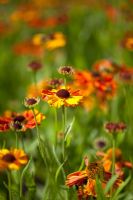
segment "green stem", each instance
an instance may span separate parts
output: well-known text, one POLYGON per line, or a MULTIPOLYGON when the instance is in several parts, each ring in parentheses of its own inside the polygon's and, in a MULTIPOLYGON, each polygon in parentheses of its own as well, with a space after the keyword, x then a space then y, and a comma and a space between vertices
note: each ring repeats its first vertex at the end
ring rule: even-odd
POLYGON ((7 171, 8 185, 9 196, 9 200, 12 200, 11 191, 11 176, 10 171, 7 171))
POLYGON ((16 146, 17 150, 19 145, 18 144, 18 133, 19 132, 15 131, 16 139, 16 146))
POLYGON ((112 175, 116 174, 115 173, 115 140, 113 136, 112 145, 112 175))
POLYGON ((35 72, 33 72, 33 78, 35 86, 37 86, 37 73, 35 72))
POLYGON ((66 110, 65 106, 62 106, 62 124, 63 128, 62 126, 63 132, 63 138, 62 145, 62 149, 63 161, 65 158, 65 136, 66 122, 66 110))
POLYGON ((38 142, 38 146, 39 148, 40 154, 48 170, 49 170, 49 169, 46 158, 45 157, 43 153, 42 141, 40 136, 37 122, 34 108, 32 110, 34 117, 36 125, 36 130, 38 142))
POLYGON ((32 110, 34 117, 34 118, 36 125, 36 130, 38 141, 38 145, 40 143, 41 139, 38 129, 38 124, 37 123, 34 107, 32 110))
POLYGON ((57 142, 58 138, 57 140, 58 127, 58 122, 57 124, 58 120, 57 115, 57 111, 56 107, 54 111, 55 117, 54 115, 55 119, 55 146, 57 146, 57 142))

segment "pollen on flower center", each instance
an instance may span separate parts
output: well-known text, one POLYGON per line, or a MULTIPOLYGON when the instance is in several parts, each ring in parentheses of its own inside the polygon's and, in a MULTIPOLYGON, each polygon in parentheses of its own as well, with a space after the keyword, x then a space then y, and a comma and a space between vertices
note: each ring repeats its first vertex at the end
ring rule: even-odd
POLYGON ((5 155, 4 155, 2 160, 9 163, 13 163, 16 159, 15 156, 9 153, 5 155))
POLYGON ((60 90, 55 94, 60 98, 69 98, 70 97, 70 93, 65 89, 62 89, 60 90))

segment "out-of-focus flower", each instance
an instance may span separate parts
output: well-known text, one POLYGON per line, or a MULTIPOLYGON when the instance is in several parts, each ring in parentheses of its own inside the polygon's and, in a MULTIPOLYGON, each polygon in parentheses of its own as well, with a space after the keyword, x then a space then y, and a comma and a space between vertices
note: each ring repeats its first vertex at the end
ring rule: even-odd
POLYGON ((51 88, 48 80, 43 80, 39 82, 35 85, 35 84, 30 85, 27 90, 27 97, 36 97, 41 96, 41 93, 42 89, 50 89, 51 88))
POLYGON ((107 143, 107 142, 106 138, 100 137, 96 139, 95 138, 94 145, 96 148, 97 149, 101 149, 102 151, 105 147, 106 149, 107 143))
POLYGON ((94 72, 98 73, 97 72, 103 75, 103 74, 106 75, 113 74, 117 73, 120 69, 120 66, 117 64, 108 59, 104 59, 100 60, 96 61, 97 62, 93 64, 93 68, 94 72))
POLYGON ((9 123, 10 125, 11 119, 11 117, 1 116, 0 119, 0 132, 5 132, 9 130, 10 128, 9 123))
MULTIPOLYGON (((133 164, 130 162, 124 160, 122 155, 122 151, 120 149, 116 148, 115 151, 115 173, 122 177, 124 176, 124 173, 123 168, 125 167, 129 168, 133 168, 133 164)), ((102 152, 97 152, 97 156, 98 156, 102 157, 101 161, 103 164, 104 170, 107 171, 111 171, 112 167, 112 159, 113 153, 112 148, 110 149, 108 149, 106 153, 102 152)))
POLYGON ((61 66, 61 68, 60 66, 58 70, 59 74, 70 76, 74 74, 74 70, 73 67, 69 66, 61 66))
POLYGON ((22 149, 10 149, 12 150, 5 149, 1 149, 0 152, 0 167, 2 164, 3 168, 3 169, 18 170, 21 166, 26 165, 28 161, 28 157, 22 149))
POLYGON ((32 40, 34 45, 37 46, 43 46, 43 48, 50 50, 51 50, 61 47, 65 46, 66 42, 65 36, 60 32, 58 32, 51 34, 47 35, 41 34, 42 33, 34 35, 33 39, 32 40))
POLYGON ((39 97, 33 97, 29 98, 27 97, 24 99, 24 103, 25 107, 32 108, 34 107, 39 103, 40 99, 39 97))
POLYGON ((28 129, 33 129, 36 125, 36 121, 39 126, 41 122, 44 118, 45 120, 45 116, 37 110, 35 108, 35 112, 36 120, 35 122, 33 111, 32 113, 32 110, 27 110, 21 113, 14 113, 16 112, 12 113, 11 111, 7 113, 4 114, 6 115, 2 117, 2 122, 0 128, 1 128, 0 130, 3 131, 9 131, 10 129, 13 130, 18 131, 16 132, 22 131, 22 132, 27 130, 28 129), (3 118, 5 120, 6 118, 6 121, 3 122, 3 118), (7 117, 8 115, 8 119, 7 117))
POLYGON ((68 20, 68 19, 67 15, 63 15, 65 14, 58 16, 54 16, 44 19, 46 18, 43 18, 39 17, 34 19, 34 18, 28 22, 28 25, 34 28, 43 28, 52 27, 66 23, 68 20))
POLYGON ((37 9, 30 4, 21 4, 15 11, 14 10, 12 14, 11 12, 10 19, 12 23, 15 22, 29 22, 34 19, 38 18, 39 13, 38 9, 37 9))
POLYGON ((113 21, 111 22, 116 22, 117 18, 118 20, 119 10, 111 5, 107 5, 105 8, 105 12, 109 20, 113 21))
POLYGON ((13 51, 18 55, 29 55, 38 56, 42 56, 44 52, 44 49, 39 45, 35 45, 31 42, 33 41, 28 40, 26 41, 20 42, 14 45, 13 47, 13 51))
POLYGON ((127 49, 131 51, 133 50, 133 33, 131 32, 127 32, 129 33, 126 33, 122 41, 122 46, 127 49))
MULTIPOLYGON (((77 191, 78 199, 80 200, 84 198, 93 197, 97 197, 96 189, 96 178, 99 178, 100 181, 103 189, 105 188, 107 183, 110 179, 112 175, 110 172, 106 172, 101 162, 97 161, 99 162, 89 163, 88 163, 85 170, 79 171, 72 173, 67 176, 66 185, 70 187, 71 187, 75 185, 77 189, 77 191)), ((118 178, 113 185, 113 190, 115 190, 122 182, 123 181, 119 178, 118 178)), ((109 193, 105 195, 108 196, 109 196, 110 193, 109 193)))
POLYGON ((123 132, 126 128, 126 124, 122 122, 115 123, 113 122, 109 122, 105 124, 105 129, 110 133, 114 133, 123 132))
POLYGON ((123 67, 122 68, 119 73, 119 77, 121 81, 128 84, 132 84, 133 82, 133 68, 129 67, 131 68, 125 66, 123 67))
POLYGON ((75 85, 75 87, 79 88, 81 91, 83 95, 83 96, 87 96, 89 95, 94 91, 93 80, 92 74, 88 71, 87 70, 85 71, 75 71, 74 75, 73 79, 74 77, 74 81, 73 85, 75 85))
POLYGON ((31 70, 36 72, 37 71, 41 69, 42 67, 42 65, 40 61, 36 60, 33 61, 28 64, 28 66, 31 70))
POLYGON ((26 120, 25 127, 27 129, 33 129, 36 125, 36 123, 39 125, 41 124, 41 121, 45 119, 45 116, 37 110, 35 108, 34 112, 35 111, 36 122, 35 120, 34 115, 32 111, 33 110, 28 110, 23 112, 23 116, 24 116, 26 120))
POLYGON ((114 80, 112 76, 105 76, 97 75, 99 76, 94 76, 94 86, 97 91, 97 94, 103 96, 105 96, 107 98, 112 98, 112 96, 114 96, 116 92, 117 84, 115 80, 114 80))
POLYGON ((63 84, 63 80, 61 79, 51 79, 48 83, 49 87, 53 88, 57 88, 61 86, 63 84))
POLYGON ((71 107, 78 105, 82 99, 82 95, 81 95, 79 90, 73 90, 72 88, 68 88, 62 87, 58 89, 47 90, 43 90, 42 93, 42 99, 52 106, 59 108, 64 105, 65 106, 73 106, 71 107))
POLYGON ((0 0, 0 4, 5 4, 9 2, 9 0, 0 0))

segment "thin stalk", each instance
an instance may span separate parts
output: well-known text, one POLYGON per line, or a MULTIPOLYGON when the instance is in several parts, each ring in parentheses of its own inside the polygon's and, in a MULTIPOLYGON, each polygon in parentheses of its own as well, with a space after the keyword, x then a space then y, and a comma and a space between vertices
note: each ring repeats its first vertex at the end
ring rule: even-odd
POLYGON ((62 123, 63 135, 62 148, 63 161, 65 158, 65 135, 66 121, 66 110, 65 106, 62 106, 62 123))
POLYGON ((112 145, 112 175, 116 174, 115 173, 115 140, 113 136, 112 145))
POLYGON ((38 142, 38 145, 41 156, 48 170, 49 170, 49 169, 46 158, 45 157, 43 153, 42 145, 41 142, 41 138, 39 132, 38 126, 37 122, 34 108, 32 108, 32 113, 33 111, 34 118, 36 125, 36 130, 38 142))
POLYGON ((55 125, 55 146, 57 146, 57 141, 58 139, 57 138, 58 129, 58 125, 57 121, 58 123, 57 113, 57 109, 55 107, 54 111, 55 125))
POLYGON ((10 200, 12 200, 11 191, 11 176, 10 171, 7 171, 8 185, 9 199, 10 200))
MULTIPOLYGON (((112 176, 115 175, 115 139, 112 135, 112 176)), ((111 188, 111 192, 110 199, 112 199, 113 189, 113 185, 111 188)))
POLYGON ((19 145, 18 144, 18 133, 19 132, 15 131, 16 141, 16 146, 17 150, 19 145))
POLYGON ((37 85, 37 73, 35 72, 33 72, 33 80, 36 87, 37 85))

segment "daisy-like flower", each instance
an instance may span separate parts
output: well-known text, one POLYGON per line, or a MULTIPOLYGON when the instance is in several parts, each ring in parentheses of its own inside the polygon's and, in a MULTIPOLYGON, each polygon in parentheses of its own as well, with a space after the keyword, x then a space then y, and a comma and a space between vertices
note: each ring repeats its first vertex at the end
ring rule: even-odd
MULTIPOLYGON (((97 161, 99 162, 89 163, 88 163, 85 170, 79 171, 72 173, 67 176, 66 185, 69 187, 71 187, 75 185, 77 189, 77 195, 79 200, 84 199, 82 198, 97 197, 96 189, 96 177, 98 177, 101 182, 102 187, 103 189, 105 188, 107 183, 110 179, 112 176, 113 175, 109 172, 106 172, 103 167, 102 162, 101 162, 97 161)), ((118 178, 113 185, 113 190, 115 190, 122 182, 123 181, 119 178, 118 178)), ((110 192, 109 191, 107 195, 106 193, 106 196, 109 196, 110 192)))
POLYGON ((57 32, 49 35, 45 35, 41 33, 34 35, 33 40, 32 40, 34 45, 36 46, 40 46, 40 45, 49 50, 51 50, 61 47, 65 46, 66 42, 65 36, 60 32, 57 32))
POLYGON ((5 149, 1 149, 0 152, 0 166, 3 165, 3 170, 4 168, 7 169, 14 170, 18 170, 21 166, 26 165, 28 161, 28 157, 22 149, 10 149, 12 150, 5 149))
POLYGON ((42 93, 42 99, 52 106, 55 107, 59 108, 64 105, 65 106, 69 107, 69 106, 73 107, 79 104, 82 99, 82 97, 79 90, 73 90, 70 88, 60 87, 62 88, 57 89, 47 90, 43 90, 42 93))
POLYGON ((33 97, 29 98, 27 97, 24 99, 24 103, 25 107, 32 108, 34 107, 39 103, 40 99, 39 97, 33 97))

